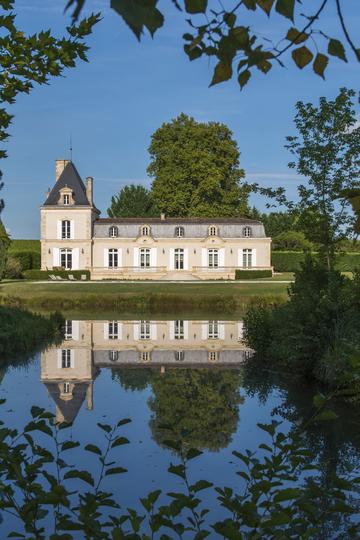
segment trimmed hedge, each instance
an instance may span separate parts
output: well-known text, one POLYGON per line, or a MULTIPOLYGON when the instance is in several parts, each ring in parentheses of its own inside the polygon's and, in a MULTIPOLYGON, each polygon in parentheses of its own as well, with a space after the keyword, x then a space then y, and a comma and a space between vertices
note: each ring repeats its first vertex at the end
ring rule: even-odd
POLYGON ((25 279, 34 280, 43 280, 50 279, 49 276, 52 275, 59 276, 65 279, 69 279, 69 275, 74 275, 75 279, 80 280, 82 275, 86 275, 87 279, 90 279, 90 270, 72 270, 68 271, 64 270, 43 270, 45 271, 39 270, 28 270, 23 273, 25 279))
POLYGON ((21 270, 22 272, 33 269, 40 269, 41 263, 41 257, 39 252, 35 251, 9 251, 9 255, 18 260, 21 266, 21 270))
MULTIPOLYGON (((304 261, 305 255, 303 252, 287 251, 272 251, 272 264, 276 272, 292 272, 300 270, 300 264, 304 261)), ((360 268, 360 253, 351 252, 351 253, 338 254, 337 257, 336 268, 340 271, 353 271, 357 268, 360 268)))
POLYGON ((272 277, 272 271, 270 270, 246 270, 236 269, 235 274, 235 280, 250 279, 265 278, 272 277))

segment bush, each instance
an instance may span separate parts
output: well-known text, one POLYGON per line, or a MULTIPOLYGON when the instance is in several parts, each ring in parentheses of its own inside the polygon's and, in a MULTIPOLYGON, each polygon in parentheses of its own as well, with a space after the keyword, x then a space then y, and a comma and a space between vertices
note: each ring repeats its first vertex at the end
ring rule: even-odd
POLYGON ((265 278, 272 277, 272 270, 248 270, 236 269, 235 274, 235 279, 239 280, 246 279, 250 279, 265 278))
POLYGON ((4 268, 4 277, 8 279, 17 279, 22 277, 22 269, 20 261, 16 258, 10 255, 11 256, 7 256, 4 268))
POLYGON ((21 266, 21 270, 24 271, 32 269, 40 269, 41 263, 41 258, 40 254, 36 251, 27 251, 9 251, 10 255, 18 260, 21 266))
POLYGON ((49 276, 52 275, 59 276, 65 279, 68 279, 69 275, 73 275, 76 279, 80 280, 82 275, 86 275, 86 279, 90 279, 90 270, 72 270, 68 271, 64 270, 28 270, 22 273, 25 279, 34 280, 44 280, 49 279, 49 276))
MULTIPOLYGON (((292 272, 299 271, 303 262, 305 261, 305 252, 289 251, 272 251, 272 265, 274 266, 274 270, 278 272, 292 272)), ((353 272, 356 268, 360 268, 360 253, 351 252, 353 253, 339 253, 336 257, 336 269, 342 272, 346 271, 353 272)))
POLYGON ((279 234, 273 238, 273 250, 288 250, 301 251, 306 250, 310 251, 314 249, 314 244, 306 239, 304 233, 296 231, 287 231, 279 234))

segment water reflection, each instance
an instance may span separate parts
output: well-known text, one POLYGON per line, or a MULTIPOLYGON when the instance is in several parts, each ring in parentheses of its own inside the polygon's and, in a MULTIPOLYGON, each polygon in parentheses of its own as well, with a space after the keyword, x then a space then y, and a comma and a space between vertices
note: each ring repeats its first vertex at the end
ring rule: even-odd
POLYGON ((48 349, 41 354, 41 378, 56 406, 56 417, 58 421, 74 422, 84 400, 89 411, 93 406, 93 383, 101 369, 111 368, 115 379, 119 381, 125 389, 142 390, 151 382, 154 396, 149 403, 154 414, 151 423, 155 439, 161 443, 158 426, 167 422, 174 426, 174 431, 183 436, 188 433, 192 443, 205 448, 217 449, 228 444, 232 432, 237 429, 240 377, 239 373, 230 373, 229 369, 238 369, 253 353, 243 342, 243 321, 210 321, 176 320, 167 321, 133 320, 94 321, 86 320, 66 320, 64 330, 64 340, 60 345, 48 349), (210 430, 213 434, 212 441, 204 434, 210 430), (216 368, 210 375, 206 370, 216 368), (193 368, 177 370, 171 368, 193 368))

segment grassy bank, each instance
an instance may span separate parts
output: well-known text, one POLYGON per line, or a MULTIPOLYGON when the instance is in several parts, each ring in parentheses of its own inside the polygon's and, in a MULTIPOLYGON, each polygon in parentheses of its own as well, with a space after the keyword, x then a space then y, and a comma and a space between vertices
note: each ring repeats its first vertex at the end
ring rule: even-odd
POLYGON ((285 301, 287 297, 287 284, 276 281, 265 283, 260 280, 256 283, 130 283, 65 283, 9 282, 0 284, 0 304, 22 307, 30 307, 34 309, 86 310, 90 313, 97 310, 113 310, 125 312, 172 313, 189 310, 206 311, 212 313, 228 313, 241 312, 250 303, 260 298, 270 303, 277 301, 285 301))

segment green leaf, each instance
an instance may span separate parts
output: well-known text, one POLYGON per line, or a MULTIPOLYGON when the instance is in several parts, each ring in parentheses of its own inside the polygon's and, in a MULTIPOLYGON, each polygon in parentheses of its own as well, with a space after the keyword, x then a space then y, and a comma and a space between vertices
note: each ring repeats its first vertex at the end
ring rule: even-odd
POLYGON ((183 479, 185 479, 185 469, 184 465, 181 464, 176 466, 174 465, 170 465, 169 469, 168 467, 168 472, 169 472, 182 478, 183 479))
POLYGON ((144 27, 147 28, 152 36, 164 23, 164 18, 161 12, 156 7, 157 0, 111 0, 111 8, 115 10, 120 15, 136 36, 139 41, 144 30, 144 27))
POLYGON ((192 14, 201 13, 205 13, 207 6, 208 0, 185 0, 185 8, 187 13, 192 14))
POLYGON ((75 448, 76 447, 80 446, 80 444, 79 442, 71 441, 64 441, 66 442, 62 443, 61 450, 63 451, 75 448))
POLYGON ((111 448, 114 448, 121 445, 128 444, 129 444, 129 440, 127 438, 123 437, 119 437, 111 444, 111 448))
POLYGON ((232 66, 228 62, 221 60, 215 67, 213 77, 210 86, 212 86, 230 79, 232 76, 232 66))
POLYGON ((209 482, 205 480, 199 480, 194 484, 190 486, 190 490, 196 492, 198 492, 202 490, 207 489, 213 486, 213 483, 209 482))
POLYGON ((269 16, 274 3, 274 0, 256 0, 256 2, 263 11, 269 16))
POLYGON ((302 47, 296 49, 292 51, 292 56, 294 61, 299 68, 302 69, 311 62, 313 58, 313 54, 312 53, 306 46, 302 46, 302 47))
POLYGON ((230 12, 226 12, 223 17, 224 21, 228 26, 230 28, 232 28, 234 25, 236 21, 236 17, 235 13, 230 12))
POLYGON ((33 418, 38 417, 46 410, 43 408, 41 408, 37 406, 32 406, 31 409, 31 414, 33 418))
POLYGON ((131 419, 127 418, 123 418, 125 419, 121 419, 117 424, 117 428, 118 427, 125 425, 129 423, 131 423, 131 419))
POLYGON ((295 0, 277 0, 276 7, 276 11, 280 14, 289 19, 293 21, 294 17, 294 14, 295 0))
POLYGON ((335 56, 343 60, 343 61, 347 62, 347 60, 345 50, 343 45, 342 42, 336 39, 331 39, 329 40, 328 49, 328 53, 333 56, 335 56))
POLYGON ((128 472, 127 469, 120 467, 116 467, 108 469, 107 469, 105 473, 105 477, 106 476, 117 474, 120 474, 128 472))
POLYGON ((238 81, 240 85, 241 89, 247 84, 251 76, 251 72, 248 70, 244 70, 246 71, 241 72, 238 77, 238 81))
POLYGON ((327 421, 334 420, 339 417, 338 416, 335 412, 329 409, 328 409, 321 411, 314 419, 314 421, 327 421))
POLYGON ((92 486, 94 486, 94 481, 92 475, 87 471, 74 470, 70 470, 64 475, 64 479, 79 479, 87 483, 92 486))
POLYGON ((199 450, 194 448, 190 448, 187 453, 186 455, 186 459, 189 460, 191 460, 203 454, 203 452, 199 450))
POLYGON ((110 433, 112 430, 111 426, 107 424, 97 423, 97 426, 104 431, 108 433, 110 433))
POLYGON ((318 394, 313 397, 313 403, 316 408, 320 408, 325 404, 327 400, 326 397, 321 394, 318 394))
POLYGON ((301 489, 293 488, 288 488, 278 492, 274 497, 274 501, 277 502, 281 502, 289 500, 298 498, 302 495, 302 491, 301 489))
POLYGON ((256 0, 243 0, 243 3, 245 7, 249 10, 251 10, 255 11, 256 9, 256 0))
POLYGON ((85 446, 85 450, 87 451, 101 456, 102 454, 102 452, 100 448, 93 444, 88 444, 85 446))
POLYGON ((286 37, 287 40, 290 41, 295 44, 299 44, 307 40, 309 36, 309 35, 300 31, 294 27, 291 27, 288 31, 286 37))

